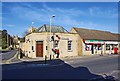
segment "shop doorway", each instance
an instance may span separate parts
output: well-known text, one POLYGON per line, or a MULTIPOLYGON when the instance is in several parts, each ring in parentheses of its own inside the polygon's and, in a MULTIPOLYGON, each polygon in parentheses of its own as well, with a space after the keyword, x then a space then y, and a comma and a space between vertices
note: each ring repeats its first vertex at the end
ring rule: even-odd
POLYGON ((36 41, 36 57, 43 57, 43 41, 36 41))

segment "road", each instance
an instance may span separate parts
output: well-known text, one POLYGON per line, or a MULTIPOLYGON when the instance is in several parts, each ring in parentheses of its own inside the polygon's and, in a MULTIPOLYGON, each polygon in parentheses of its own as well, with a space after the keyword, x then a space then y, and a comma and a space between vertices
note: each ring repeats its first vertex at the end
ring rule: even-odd
POLYGON ((97 56, 81 58, 82 57, 78 58, 68 59, 64 59, 64 61, 60 60, 65 64, 53 66, 47 66, 41 67, 37 65, 33 67, 32 66, 30 67, 19 68, 19 69, 16 67, 20 67, 21 64, 22 65, 24 64, 20 63, 22 64, 18 63, 19 66, 14 66, 16 65, 18 64, 16 64, 12 64, 14 65, 12 66, 16 68, 15 69, 8 69, 4 68, 5 67, 9 68, 9 66, 10 66, 11 67, 12 65, 3 65, 3 68, 2 73, 3 71, 2 77, 3 75, 3 79, 46 79, 44 78, 49 79, 86 79, 86 81, 89 79, 90 79, 94 78, 99 77, 103 78, 104 77, 100 75, 105 73, 110 74, 114 77, 117 78, 118 78, 116 74, 115 76, 115 73, 119 72, 118 65, 118 57, 120 56, 115 55, 111 55, 109 56, 97 56))
POLYGON ((16 54, 17 50, 10 50, 8 51, 2 51, 2 53, 0 53, 0 58, 2 58, 2 60, 8 60, 14 56, 16 54))
POLYGON ((118 70, 118 63, 120 60, 120 59, 118 59, 120 56, 114 55, 111 55, 107 56, 97 56, 85 58, 81 58, 71 59, 67 59, 65 60, 66 62, 67 63, 73 67, 75 67, 75 68, 80 66, 84 66, 89 68, 92 72, 97 73, 111 73, 111 71, 118 70))
POLYGON ((117 73, 120 72, 120 68, 118 64, 119 64, 120 60, 120 59, 117 58, 120 58, 120 56, 114 55, 109 55, 107 56, 98 56, 86 58, 82 58, 72 59, 67 59, 65 60, 66 62, 67 63, 73 67, 75 68, 78 67, 83 66, 89 68, 92 73, 99 74, 107 74, 116 76, 117 78, 119 77, 115 74, 119 74, 117 73))

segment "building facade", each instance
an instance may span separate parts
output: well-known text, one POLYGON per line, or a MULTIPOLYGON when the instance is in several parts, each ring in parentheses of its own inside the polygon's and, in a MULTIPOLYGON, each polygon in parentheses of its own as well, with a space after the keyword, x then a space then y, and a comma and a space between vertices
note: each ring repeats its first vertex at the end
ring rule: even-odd
POLYGON ((72 33, 76 33, 79 34, 79 40, 78 38, 79 42, 79 47, 78 45, 80 52, 79 51, 80 55, 88 55, 103 54, 116 54, 120 53, 120 48, 119 33, 118 35, 110 32, 105 31, 93 30, 86 29, 80 28, 72 28, 71 31, 72 33))
POLYGON ((45 58, 45 56, 50 57, 51 54, 52 58, 56 58, 56 54, 54 53, 54 49, 57 49, 55 48, 59 49, 60 57, 75 56, 79 55, 78 54, 78 39, 79 35, 78 34, 70 33, 62 27, 60 26, 52 26, 51 29, 52 34, 51 32, 50 34, 50 27, 47 25, 43 25, 43 26, 37 29, 36 32, 28 34, 25 38, 25 42, 23 43, 21 49, 22 47, 22 49, 25 54, 25 56, 27 56, 31 58, 41 57, 45 58))

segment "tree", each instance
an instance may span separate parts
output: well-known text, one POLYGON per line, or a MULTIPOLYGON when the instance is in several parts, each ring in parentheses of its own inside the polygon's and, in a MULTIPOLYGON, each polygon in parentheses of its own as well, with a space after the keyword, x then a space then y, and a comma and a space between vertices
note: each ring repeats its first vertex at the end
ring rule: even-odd
POLYGON ((6 38, 2 38, 2 49, 8 48, 7 47, 7 43, 6 38))

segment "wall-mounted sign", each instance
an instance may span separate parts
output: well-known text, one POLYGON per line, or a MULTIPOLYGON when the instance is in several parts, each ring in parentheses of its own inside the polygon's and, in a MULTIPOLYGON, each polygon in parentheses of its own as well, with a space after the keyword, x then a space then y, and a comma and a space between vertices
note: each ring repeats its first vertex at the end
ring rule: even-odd
POLYGON ((100 40, 84 40, 85 43, 96 44, 104 44, 104 41, 100 40))
POLYGON ((61 38, 61 40, 69 40, 69 38, 61 38))
POLYGON ((105 44, 119 44, 119 42, 115 41, 106 41, 105 44))

